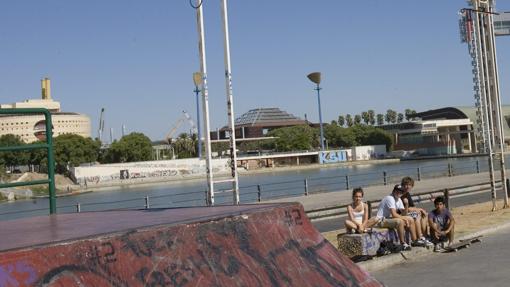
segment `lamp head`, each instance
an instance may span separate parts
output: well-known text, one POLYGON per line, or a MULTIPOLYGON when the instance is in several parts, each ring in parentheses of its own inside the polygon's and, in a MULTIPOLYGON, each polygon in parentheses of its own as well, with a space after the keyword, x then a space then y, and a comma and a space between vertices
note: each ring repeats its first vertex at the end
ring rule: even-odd
POLYGON ((202 73, 200 72, 197 72, 193 73, 193 79, 195 86, 200 86, 202 83, 202 73))
POLYGON ((313 72, 306 76, 311 80, 311 81, 318 85, 319 83, 320 85, 321 79, 321 73, 319 72, 313 72))

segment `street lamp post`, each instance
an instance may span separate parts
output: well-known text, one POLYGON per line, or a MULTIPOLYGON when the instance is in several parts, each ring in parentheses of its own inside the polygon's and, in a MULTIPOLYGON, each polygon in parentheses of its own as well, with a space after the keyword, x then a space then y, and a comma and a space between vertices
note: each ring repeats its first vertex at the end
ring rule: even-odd
POLYGON ((193 79, 195 87, 194 91, 196 96, 196 103, 197 123, 197 133, 198 141, 197 145, 198 157, 200 160, 202 156, 201 150, 202 144, 201 131, 200 118, 199 99, 199 95, 200 91, 199 87, 202 83, 202 74, 199 72, 195 72, 193 75, 193 79))
POLYGON ((321 77, 321 73, 319 72, 313 72, 315 73, 310 73, 307 77, 314 83, 317 85, 315 89, 317 91, 318 101, 319 116, 320 124, 320 134, 321 150, 324 151, 324 141, 323 126, 321 108, 320 96, 320 92, 321 88, 320 87, 321 77))

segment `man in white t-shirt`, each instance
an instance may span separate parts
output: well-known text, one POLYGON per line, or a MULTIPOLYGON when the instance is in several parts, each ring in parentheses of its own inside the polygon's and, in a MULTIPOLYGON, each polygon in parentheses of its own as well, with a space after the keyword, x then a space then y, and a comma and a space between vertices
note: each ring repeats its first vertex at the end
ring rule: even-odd
POLYGON ((391 194, 383 198, 379 205, 377 214, 374 220, 378 221, 378 226, 382 228, 391 228, 396 229, 399 237, 399 240, 402 245, 403 250, 410 250, 412 247, 405 242, 405 229, 407 229, 411 232, 412 245, 417 246, 423 246, 426 244, 417 238, 414 225, 412 218, 408 218, 398 213, 405 208, 400 198, 404 191, 401 185, 395 185, 391 194))

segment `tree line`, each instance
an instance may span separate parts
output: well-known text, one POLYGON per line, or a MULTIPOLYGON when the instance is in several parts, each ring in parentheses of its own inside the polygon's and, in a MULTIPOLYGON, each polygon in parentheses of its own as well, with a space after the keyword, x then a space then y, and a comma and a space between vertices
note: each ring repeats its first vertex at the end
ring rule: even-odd
MULTIPOLYGON (((85 163, 117 163, 155 160, 151 140, 142 133, 135 132, 114 141, 108 148, 103 147, 98 139, 85 138, 74 134, 66 134, 55 137, 53 141, 56 173, 66 174, 71 167, 75 167, 85 163)), ((268 132, 267 136, 273 138, 265 140, 240 142, 237 147, 240 152, 269 150, 279 152, 305 150, 317 150, 320 146, 319 129, 306 125, 280 128, 268 132)), ((337 124, 324 124, 325 137, 329 149, 340 148, 362 145, 385 144, 389 150, 392 144, 391 136, 384 131, 374 126, 355 123, 350 127, 343 127, 337 124)), ((44 148, 28 151, 22 151, 0 152, 0 175, 7 171, 14 172, 18 166, 28 166, 30 171, 41 172, 47 172, 47 152, 44 148)), ((164 150, 161 155, 161 159, 184 158, 197 157, 197 135, 182 133, 168 145, 169 149, 164 150)), ((25 145, 26 143, 18 136, 8 134, 0 136, 0 147, 25 145)), ((229 146, 228 142, 217 142, 212 144, 212 151, 224 156, 229 146)))
POLYGON ((351 127, 356 124, 362 124, 362 122, 367 125, 378 125, 400 123, 404 121, 404 120, 409 121, 415 118, 416 111, 411 109, 405 109, 404 113, 400 113, 392 109, 388 109, 385 114, 376 114, 374 110, 370 110, 361 112, 361 114, 351 115, 352 114, 339 115, 337 120, 334 120, 330 123, 333 125, 337 125, 341 127, 351 127))

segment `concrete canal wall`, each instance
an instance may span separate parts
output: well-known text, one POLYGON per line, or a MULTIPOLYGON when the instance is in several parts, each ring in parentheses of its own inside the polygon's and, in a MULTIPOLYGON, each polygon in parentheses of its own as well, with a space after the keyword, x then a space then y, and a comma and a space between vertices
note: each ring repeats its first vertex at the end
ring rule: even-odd
MULTIPOLYGON (((196 158, 187 159, 156 161, 136 162, 129 163, 107 164, 83 167, 77 167, 70 169, 79 185, 86 188, 101 186, 109 186, 152 182, 180 180, 188 178, 204 177, 206 174, 206 169, 205 160, 200 160, 196 158)), ((213 159, 212 164, 214 174, 224 174, 229 172, 228 159, 213 159)))

